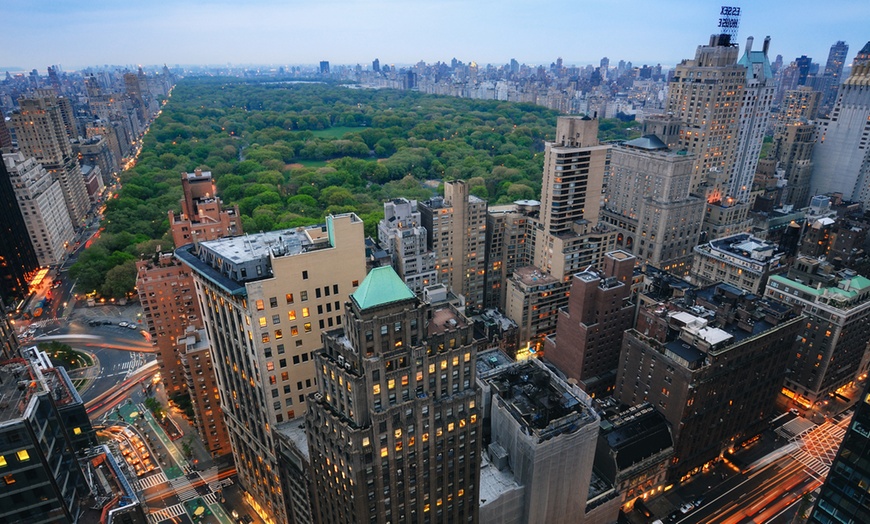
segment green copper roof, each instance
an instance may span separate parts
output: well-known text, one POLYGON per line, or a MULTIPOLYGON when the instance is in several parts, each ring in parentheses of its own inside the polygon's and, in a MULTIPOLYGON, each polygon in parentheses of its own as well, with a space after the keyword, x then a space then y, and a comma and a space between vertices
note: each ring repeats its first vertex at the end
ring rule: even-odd
POLYGON ((358 288, 351 295, 360 308, 364 310, 375 307, 399 301, 410 299, 416 297, 413 292, 398 275, 391 266, 382 266, 374 269, 367 275, 358 288))

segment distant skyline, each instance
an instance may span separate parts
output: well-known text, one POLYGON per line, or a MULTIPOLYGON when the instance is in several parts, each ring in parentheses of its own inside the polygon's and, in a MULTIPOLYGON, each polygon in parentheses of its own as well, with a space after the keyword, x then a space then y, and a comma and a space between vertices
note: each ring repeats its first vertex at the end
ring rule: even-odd
POLYGON ((670 0, 552 1, 548 2, 512 0, 465 2, 454 0, 334 0, 327 2, 313 0, 149 0, 145 2, 120 2, 108 0, 4 0, 1 4, 0 69, 15 66, 45 74, 47 66, 58 63, 66 70, 105 65, 196 65, 256 64, 267 65, 315 64, 323 59, 335 64, 370 66, 375 57, 385 64, 449 61, 454 57, 464 62, 504 64, 515 58, 521 63, 547 65, 562 56, 565 65, 596 64, 606 55, 614 67, 619 60, 669 67, 688 57, 715 32, 720 5, 737 5, 743 10, 737 40, 742 49, 748 36, 754 36, 757 50, 766 35, 772 36, 770 59, 781 53, 786 63, 803 54, 824 66, 830 46, 840 39, 850 45, 848 62, 870 38, 870 2, 864 0, 821 2, 814 0, 775 0, 748 2, 670 0))

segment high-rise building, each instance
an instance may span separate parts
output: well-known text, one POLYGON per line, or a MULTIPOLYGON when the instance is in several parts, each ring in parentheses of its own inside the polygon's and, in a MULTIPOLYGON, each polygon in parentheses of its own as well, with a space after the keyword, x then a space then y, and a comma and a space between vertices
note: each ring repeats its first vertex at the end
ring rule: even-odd
POLYGON ((783 126, 791 123, 805 121, 814 119, 817 112, 820 101, 820 93, 807 86, 801 86, 796 89, 786 91, 778 112, 774 120, 774 131, 783 126))
POLYGON ((375 58, 372 63, 372 68, 373 72, 378 73, 382 72, 381 71, 380 62, 378 58, 375 58))
POLYGON ((768 58, 769 38, 766 38, 761 51, 752 51, 752 37, 747 40, 747 49, 738 61, 738 50, 728 34, 712 35, 709 45, 698 46, 694 60, 685 60, 677 65, 669 85, 667 111, 683 122, 678 146, 694 155, 695 162, 692 181, 692 192, 704 196, 707 206, 703 229, 714 238, 747 229, 750 191, 774 95, 773 77, 768 58))
POLYGON ((750 194, 763 141, 768 125, 775 92, 774 80, 768 56, 770 37, 766 37, 761 51, 753 50, 753 38, 749 37, 742 57, 737 63, 746 69, 743 87, 743 98, 740 110, 738 129, 738 141, 734 169, 726 194, 733 197, 738 201, 750 203, 750 194))
POLYGON ((24 300, 29 294, 29 280, 32 275, 39 267, 39 262, 28 233, 27 227, 17 201, 16 194, 4 161, 0 163, 0 235, 4 239, 0 244, 0 300, 8 307, 12 307, 18 302, 24 300))
POLYGON ((857 54, 852 64, 853 68, 860 65, 864 65, 870 63, 870 40, 857 54))
POLYGON ((818 139, 814 149, 811 189, 812 194, 821 194, 839 192, 848 200, 861 201, 866 208, 870 203, 870 63, 853 66, 850 76, 840 87, 830 118, 819 121, 818 139))
POLYGON ((870 445, 870 386, 865 386, 856 407, 849 426, 826 478, 819 492, 814 506, 807 522, 814 524, 827 524, 839 522, 870 522, 870 503, 867 499, 865 486, 870 485, 870 468, 867 461, 870 445))
POLYGON ((3 159, 17 198, 39 265, 45 267, 61 264, 75 237, 75 231, 66 207, 59 181, 53 178, 40 164, 18 152, 3 155, 3 159))
MULTIPOLYGON (((193 277, 189 268, 167 251, 137 262, 137 287, 146 322, 156 354, 162 381, 168 396, 189 395, 193 407, 195 424, 202 440, 212 454, 218 455, 230 452, 229 436, 220 410, 220 402, 214 369, 205 335, 199 332, 203 327, 202 313, 195 293, 193 277)), ((192 243, 234 236, 242 233, 238 207, 226 208, 217 196, 211 174, 198 169, 193 173, 182 173, 181 215, 169 211, 169 222, 176 249, 192 243)))
POLYGON ((169 222, 175 246, 180 247, 187 244, 227 237, 236 236, 242 233, 242 226, 238 206, 224 206, 221 200, 217 197, 215 185, 211 172, 197 168, 193 173, 182 173, 182 189, 181 212, 177 216, 174 211, 169 211, 169 222))
POLYGON ((476 353, 471 322, 453 306, 434 308, 422 303, 389 266, 373 269, 345 303, 345 327, 326 331, 323 336, 324 351, 315 354, 318 393, 310 398, 309 410, 305 418, 314 501, 320 522, 478 522, 479 470, 483 419, 480 392, 476 383, 476 353))
POLYGON ((390 255, 394 269, 410 288, 417 294, 422 293, 424 288, 437 282, 436 259, 435 252, 428 249, 428 232, 422 225, 420 213, 417 209, 417 201, 398 198, 384 203, 384 218, 378 223, 378 242, 390 255))
POLYGON ((467 181, 457 180, 444 183, 444 197, 436 197, 418 204, 422 224, 428 233, 428 248, 435 253, 435 266, 438 282, 446 284, 454 292, 464 296, 467 308, 471 311, 479 311, 483 308, 485 276, 486 201, 470 194, 467 181))
POLYGON ((303 416, 307 406, 306 397, 317 390, 313 354, 323 347, 319 332, 343 325, 341 306, 365 277, 365 247, 362 221, 354 213, 327 217, 326 225, 264 233, 201 242, 177 249, 176 256, 191 269, 212 353, 221 402, 240 482, 249 495, 248 500, 269 524, 288 521, 286 493, 281 489, 277 449, 272 430, 277 424, 303 416))
POLYGON ((605 253, 614 250, 617 234, 614 229, 602 223, 600 213, 604 177, 609 165, 609 147, 598 142, 598 119, 584 117, 558 117, 555 141, 545 143, 544 172, 539 217, 533 227, 534 238, 531 250, 532 265, 516 269, 507 283, 506 298, 506 315, 519 325, 521 345, 528 341, 540 348, 545 337, 555 331, 558 309, 566 305, 572 275, 587 268, 600 266, 605 253))
POLYGON ((615 398, 627 406, 648 402, 668 420, 673 435, 675 452, 669 470, 669 481, 676 482, 695 472, 730 446, 741 443, 767 427, 767 420, 774 412, 776 398, 781 389, 795 335, 804 320, 789 308, 742 291, 728 284, 718 284, 663 301, 641 299, 636 328, 625 332, 617 377, 615 398))
POLYGON ((610 498, 611 504, 600 505, 591 503, 597 494, 593 488, 593 465, 600 419, 591 406, 590 398, 575 386, 568 385, 538 360, 532 359, 499 367, 487 373, 481 380, 484 390, 484 404, 488 406, 491 440, 487 450, 489 460, 481 474, 480 523, 527 523, 613 522, 617 516, 619 504, 618 496, 610 498), (599 509, 610 513, 599 520, 592 517, 599 509))
POLYGON ((559 310, 555 336, 548 336, 544 345, 544 358, 553 364, 570 379, 576 380, 584 391, 595 397, 604 397, 612 391, 619 359, 623 333, 633 326, 635 305, 631 299, 632 278, 636 260, 630 253, 619 250, 610 252, 604 256, 603 267, 600 272, 589 270, 573 274, 568 306, 559 310))
POLYGON ((324 75, 328 75, 330 72, 330 65, 328 61, 320 61, 319 66, 320 74, 324 75))
POLYGON ((838 41, 831 46, 824 70, 823 76, 826 80, 821 98, 821 102, 819 108, 819 116, 828 117, 837 97, 837 93, 839 85, 842 80, 842 75, 849 48, 849 47, 844 41, 838 41))
POLYGON ((497 308, 504 311, 506 306, 506 283, 516 269, 532 264, 534 230, 539 214, 540 202, 531 200, 520 200, 511 205, 499 206, 490 206, 487 210, 486 241, 486 275, 485 308, 497 308))
POLYGON ((657 135, 648 135, 613 147, 610 176, 606 191, 606 200, 602 215, 604 221, 617 230, 617 246, 636 255, 639 263, 652 265, 676 274, 687 275, 691 261, 691 251, 700 236, 705 203, 702 199, 689 193, 694 159, 684 151, 672 151, 657 135))
POLYGON ((804 120, 798 120, 777 126, 774 135, 773 149, 769 155, 776 163, 777 169, 781 170, 783 179, 787 182, 782 195, 783 203, 800 208, 807 207, 810 197, 810 189, 813 170, 813 153, 816 142, 817 125, 804 120))
POLYGON ((803 405, 820 401, 867 370, 868 341, 870 337, 870 280, 849 270, 838 275, 821 272, 819 260, 799 256, 787 276, 777 275, 770 277, 765 292, 766 296, 787 305, 799 307, 807 318, 800 327, 793 352, 788 357, 788 365, 791 372, 786 379, 783 392, 803 405))
POLYGON ((0 395, 4 399, 0 411, 0 469, 4 489, 0 489, 0 522, 58 522, 75 524, 81 520, 90 491, 75 454, 96 443, 96 438, 82 401, 64 369, 52 367, 47 355, 32 348, 24 351, 25 358, 20 357, 0 362, 0 395))
POLYGON ((19 98, 20 111, 13 114, 11 120, 16 132, 20 151, 28 158, 33 158, 39 163, 60 182, 69 215, 74 226, 80 226, 89 209, 88 194, 77 157, 73 154, 67 122, 65 121, 62 101, 50 90, 41 90, 31 97, 19 98))

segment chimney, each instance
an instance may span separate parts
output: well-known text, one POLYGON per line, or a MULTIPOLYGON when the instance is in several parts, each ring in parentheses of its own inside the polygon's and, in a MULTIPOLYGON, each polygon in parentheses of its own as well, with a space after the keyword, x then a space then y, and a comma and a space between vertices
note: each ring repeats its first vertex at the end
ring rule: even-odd
POLYGON ((763 48, 763 52, 765 56, 767 56, 771 37, 770 36, 766 36, 764 41, 763 48))
POLYGON ((747 54, 751 53, 754 40, 755 39, 751 36, 750 35, 747 39, 746 48, 746 54, 747 54))

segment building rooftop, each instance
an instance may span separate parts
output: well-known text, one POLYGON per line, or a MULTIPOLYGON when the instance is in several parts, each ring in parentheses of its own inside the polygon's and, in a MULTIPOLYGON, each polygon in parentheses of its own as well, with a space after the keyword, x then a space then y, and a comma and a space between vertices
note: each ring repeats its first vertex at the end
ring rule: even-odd
POLYGON ((668 146, 657 137, 656 135, 650 134, 628 141, 624 142, 623 145, 635 148, 649 150, 667 150, 668 146))
POLYGON ((415 294, 399 276, 391 266, 383 266, 372 269, 359 286, 350 296, 362 310, 368 309, 392 303, 415 298, 415 294))
POLYGON ((723 237, 695 247, 695 252, 704 252, 715 257, 759 271, 765 265, 776 266, 783 254, 777 252, 778 248, 776 244, 754 237, 746 233, 739 234, 723 237))
POLYGON ((449 305, 445 306, 432 311, 432 317, 427 326, 427 334, 430 336, 447 332, 453 330, 466 327, 470 321, 465 316, 449 305))
POLYGON ((673 440, 666 419, 649 404, 643 404, 633 407, 617 415, 601 421, 601 437, 615 454, 618 469, 623 470, 649 457, 673 447, 673 440))
POLYGON ((524 266, 514 270, 513 277, 528 286, 541 286, 559 283, 559 279, 543 271, 539 268, 535 266, 524 266))
POLYGON ((302 455, 307 459, 310 457, 307 437, 304 425, 297 420, 293 420, 276 426, 275 430, 291 442, 302 455))
POLYGON ((486 379, 492 389, 504 402, 509 411, 521 425, 543 440, 564 433, 572 433, 584 425, 597 421, 597 417, 576 392, 536 361, 524 361, 510 365, 486 379))
POLYGON ((494 372, 510 364, 514 361, 498 348, 477 352, 476 363, 477 377, 482 380, 494 372))
POLYGON ((45 386, 41 379, 41 374, 32 368, 30 362, 23 358, 14 358, 0 363, 0 425, 15 421, 23 416, 34 396, 43 392, 47 391, 45 386))
POLYGON ((521 488, 514 476, 509 469, 499 470, 493 463, 489 461, 486 453, 481 454, 479 503, 481 507, 488 502, 496 501, 505 492, 521 488))

